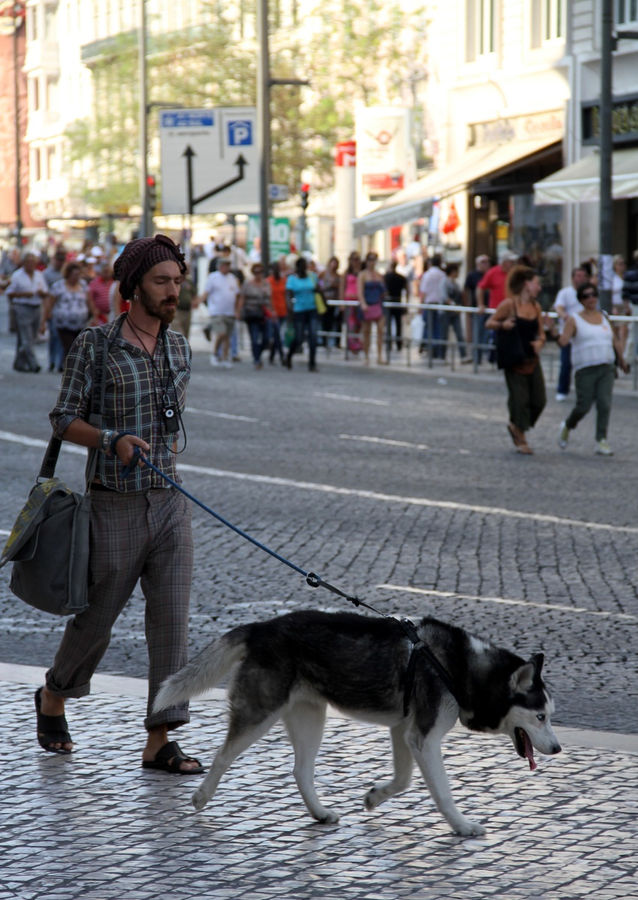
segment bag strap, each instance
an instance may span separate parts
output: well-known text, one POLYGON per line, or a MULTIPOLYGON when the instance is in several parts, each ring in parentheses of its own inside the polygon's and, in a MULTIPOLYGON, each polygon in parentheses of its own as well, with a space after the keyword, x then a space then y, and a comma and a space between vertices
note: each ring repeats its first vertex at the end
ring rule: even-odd
MULTIPOLYGON (((103 408, 105 392, 105 383, 104 370, 107 348, 105 336, 101 329, 94 329, 96 335, 95 344, 96 355, 93 376, 93 380, 88 421, 97 427, 101 427, 102 416, 101 412, 103 408)), ((57 462, 62 444, 62 440, 53 434, 50 439, 43 458, 37 480, 46 480, 54 477, 57 462)), ((93 480, 97 463, 97 449, 90 449, 85 474, 87 485, 93 480)))

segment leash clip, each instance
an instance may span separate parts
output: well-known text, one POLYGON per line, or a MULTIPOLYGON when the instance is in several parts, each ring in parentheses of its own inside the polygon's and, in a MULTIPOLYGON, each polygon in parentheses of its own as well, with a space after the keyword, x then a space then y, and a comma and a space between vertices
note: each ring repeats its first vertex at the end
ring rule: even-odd
POLYGON ((311 587, 316 588, 320 586, 322 582, 321 578, 316 574, 312 572, 308 572, 306 576, 306 583, 311 587))

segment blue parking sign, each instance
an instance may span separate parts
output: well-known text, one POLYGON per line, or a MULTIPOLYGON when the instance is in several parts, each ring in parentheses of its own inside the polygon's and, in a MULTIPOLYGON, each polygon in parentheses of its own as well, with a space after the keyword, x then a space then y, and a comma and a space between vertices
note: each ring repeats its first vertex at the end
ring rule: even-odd
POLYGON ((240 120, 232 120, 227 122, 228 141, 227 139, 228 146, 244 146, 253 144, 253 123, 249 120, 244 119, 240 120))

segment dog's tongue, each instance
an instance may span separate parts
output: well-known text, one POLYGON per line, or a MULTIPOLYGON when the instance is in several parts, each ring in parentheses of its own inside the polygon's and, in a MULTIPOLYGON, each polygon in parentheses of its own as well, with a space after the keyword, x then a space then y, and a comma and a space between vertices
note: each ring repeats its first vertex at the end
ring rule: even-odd
POLYGON ((528 761, 530 770, 532 771, 536 769, 537 765, 535 761, 533 751, 533 747, 530 739, 526 732, 522 730, 523 735, 524 749, 525 756, 528 761))

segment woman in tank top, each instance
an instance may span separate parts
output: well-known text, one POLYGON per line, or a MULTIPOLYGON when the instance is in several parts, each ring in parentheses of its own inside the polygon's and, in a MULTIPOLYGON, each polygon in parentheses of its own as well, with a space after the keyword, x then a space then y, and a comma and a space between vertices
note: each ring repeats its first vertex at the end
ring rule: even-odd
POLYGON ((376 265, 378 257, 374 251, 370 251, 366 256, 365 265, 358 277, 358 298, 361 309, 363 346, 366 365, 369 365, 369 354, 372 324, 376 322, 377 356, 377 364, 383 364, 388 361, 383 359, 384 321, 385 323, 383 304, 387 291, 383 277, 377 270, 376 265))
POLYGON ((567 319, 563 332, 559 338, 559 344, 564 347, 571 341, 572 351, 571 355, 576 394, 576 404, 565 421, 561 423, 558 442, 562 450, 566 448, 570 432, 596 403, 596 422, 595 453, 606 456, 614 454, 607 441, 607 435, 615 373, 615 357, 623 371, 629 371, 629 367, 623 360, 621 341, 606 316, 598 308, 598 291, 595 285, 586 283, 578 288, 577 296, 584 309, 567 319))
POLYGON ((517 328, 524 350, 524 361, 504 371, 508 393, 508 406, 510 418, 507 428, 518 453, 529 455, 533 452, 528 444, 525 433, 534 426, 546 404, 546 395, 544 379, 539 356, 545 341, 541 307, 537 299, 541 289, 540 279, 532 268, 518 264, 509 272, 506 285, 506 297, 485 324, 488 329, 510 331, 517 328))

